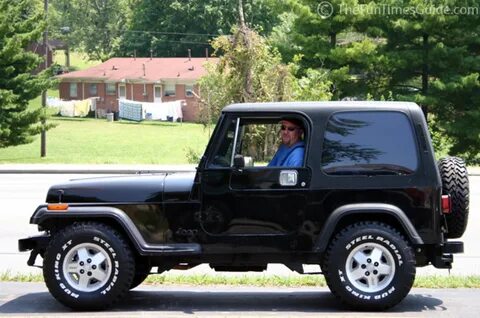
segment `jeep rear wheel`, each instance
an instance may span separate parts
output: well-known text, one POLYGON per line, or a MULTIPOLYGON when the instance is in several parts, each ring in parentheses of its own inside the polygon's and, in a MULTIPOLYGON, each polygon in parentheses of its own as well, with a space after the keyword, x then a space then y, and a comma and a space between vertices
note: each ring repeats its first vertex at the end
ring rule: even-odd
POLYGON ((327 283, 331 291, 343 302, 355 309, 370 310, 383 310, 399 303, 409 293, 415 278, 415 259, 412 249, 400 233, 386 224, 375 222, 361 222, 350 226, 339 232, 331 243, 325 256, 323 269, 327 283))
POLYGON ((72 225, 56 233, 46 251, 44 260, 43 273, 46 284, 52 295, 61 303, 71 308, 81 310, 93 310, 106 308, 118 300, 129 290, 134 274, 134 259, 129 247, 118 232, 108 226, 98 223, 85 222, 72 225))
POLYGON ((462 159, 455 157, 442 158, 438 163, 438 165, 441 177, 443 194, 449 194, 452 202, 451 213, 446 215, 446 220, 448 229, 447 238, 459 238, 464 234, 468 222, 469 206, 469 184, 468 175, 465 163, 462 159))

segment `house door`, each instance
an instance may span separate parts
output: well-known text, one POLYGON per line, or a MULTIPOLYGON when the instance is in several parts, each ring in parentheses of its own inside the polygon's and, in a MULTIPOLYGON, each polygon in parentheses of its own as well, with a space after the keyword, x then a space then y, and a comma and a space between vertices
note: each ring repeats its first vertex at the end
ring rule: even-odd
POLYGON ((154 85, 154 101, 155 103, 159 103, 162 102, 162 95, 161 86, 159 85, 154 85))
POLYGON ((120 99, 126 99, 126 88, 125 84, 119 84, 118 97, 120 99))

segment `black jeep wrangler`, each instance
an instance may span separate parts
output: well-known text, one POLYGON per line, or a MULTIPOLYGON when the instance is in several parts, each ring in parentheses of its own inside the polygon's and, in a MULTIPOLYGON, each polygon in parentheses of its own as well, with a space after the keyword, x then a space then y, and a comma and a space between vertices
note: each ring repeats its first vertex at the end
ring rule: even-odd
POLYGON ((58 301, 74 309, 102 309, 112 304, 141 283, 154 270, 159 273, 177 268, 190 268, 206 262, 216 271, 264 271, 269 263, 280 263, 302 274, 304 264, 319 264, 330 289, 340 300, 354 309, 381 310, 396 305, 409 293, 415 278, 416 268, 430 264, 438 268, 452 268, 453 254, 463 252, 463 242, 447 240, 461 237, 467 225, 469 193, 467 171, 461 159, 451 157, 436 162, 423 112, 416 104, 399 102, 296 102, 292 103, 237 104, 225 107, 195 172, 172 173, 83 179, 53 186, 49 189, 45 204, 39 206, 30 219, 44 234, 19 240, 19 251, 32 250, 28 265, 34 265, 37 255, 43 256, 43 273, 47 287, 58 301), (266 166, 278 141, 279 121, 292 118, 303 123, 305 148, 304 163, 302 167, 272 167, 266 166))

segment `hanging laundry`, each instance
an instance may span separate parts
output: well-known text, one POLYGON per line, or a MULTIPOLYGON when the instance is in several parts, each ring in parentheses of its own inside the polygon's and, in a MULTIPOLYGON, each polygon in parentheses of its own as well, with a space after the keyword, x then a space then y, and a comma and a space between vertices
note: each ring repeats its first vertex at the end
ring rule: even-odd
POLYGON ((151 103, 143 102, 142 104, 144 111, 147 115, 147 119, 157 120, 161 120, 165 121, 169 118, 172 118, 173 121, 177 121, 179 118, 183 118, 182 107, 183 100, 168 102, 155 103, 151 103))
POLYGON ((59 105, 60 111, 60 115, 66 117, 73 117, 75 116, 74 107, 74 102, 72 101, 62 101, 62 103, 60 107, 59 105))
POLYGON ((52 97, 48 96, 47 99, 47 106, 50 107, 61 107, 64 102, 60 99, 56 97, 52 97))
POLYGON ((142 121, 144 118, 144 113, 143 107, 141 102, 131 101, 132 100, 121 99, 123 100, 119 100, 119 117, 122 118, 137 121, 142 121))
POLYGON ((47 107, 58 108, 58 112, 61 116, 68 117, 83 117, 87 116, 92 107, 92 99, 90 98, 83 100, 65 101, 55 97, 47 97, 47 107))
POLYGON ((167 120, 168 112, 167 108, 163 107, 163 103, 153 103, 143 102, 142 105, 146 114, 146 119, 157 120, 167 120))
POLYGON ((75 101, 74 104, 74 116, 81 117, 85 117, 87 116, 90 109, 91 101, 87 99, 88 100, 75 101))

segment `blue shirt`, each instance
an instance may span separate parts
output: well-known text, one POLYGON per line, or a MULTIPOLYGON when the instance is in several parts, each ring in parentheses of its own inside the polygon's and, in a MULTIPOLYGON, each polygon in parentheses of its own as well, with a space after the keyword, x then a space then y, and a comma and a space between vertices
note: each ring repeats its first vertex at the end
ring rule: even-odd
POLYGON ((304 152, 305 148, 305 144, 303 141, 299 141, 290 147, 283 144, 279 147, 276 153, 268 165, 270 167, 283 167, 281 166, 290 167, 299 167, 303 166, 304 152))

